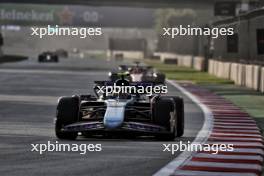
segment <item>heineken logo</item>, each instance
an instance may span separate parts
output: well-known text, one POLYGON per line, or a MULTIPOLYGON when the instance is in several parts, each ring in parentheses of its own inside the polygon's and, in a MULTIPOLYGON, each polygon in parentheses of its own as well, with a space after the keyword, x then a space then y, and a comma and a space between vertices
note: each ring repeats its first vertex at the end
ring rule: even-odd
POLYGON ((76 8, 75 11, 67 6, 63 6, 63 8, 55 9, 51 9, 44 11, 38 11, 35 9, 17 9, 13 8, 9 9, 0 8, 0 20, 3 21, 13 22, 17 21, 17 22, 21 21, 26 22, 35 22, 49 24, 70 25, 76 24, 75 23, 75 21, 92 22, 92 23, 99 22, 99 13, 95 11, 88 10, 82 11, 77 17, 76 12, 76 8))
POLYGON ((26 4, 21 4, 1 3, 0 10, 0 24, 3 25, 35 26, 45 26, 49 25, 53 26, 57 25, 64 26, 76 26, 83 27, 87 26, 92 27, 137 27, 152 28, 154 19, 153 9, 127 8, 123 11, 122 7, 101 7, 91 6, 69 5, 48 5, 26 4), (126 17, 124 19, 124 12, 126 17))
POLYGON ((40 12, 33 9, 25 11, 14 9, 6 10, 8 9, 0 9, 0 20, 13 21, 30 21, 53 22, 55 21, 55 17, 53 16, 56 14, 58 16, 59 20, 59 24, 64 25, 69 25, 73 23, 74 12, 72 12, 66 5, 62 10, 54 14, 54 11, 40 12))
POLYGON ((54 21, 54 16, 52 11, 50 12, 39 12, 32 9, 33 10, 26 11, 22 11, 14 9, 9 10, 5 9, 0 9, 0 20, 6 20, 11 21, 15 20, 24 21, 39 21, 50 22, 54 21))

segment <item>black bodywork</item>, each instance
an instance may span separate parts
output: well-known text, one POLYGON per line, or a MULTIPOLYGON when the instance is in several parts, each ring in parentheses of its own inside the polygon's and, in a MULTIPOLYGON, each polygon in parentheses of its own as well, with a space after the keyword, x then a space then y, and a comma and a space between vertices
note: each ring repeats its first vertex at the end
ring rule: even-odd
POLYGON ((59 56, 54 52, 46 51, 48 52, 45 52, 41 53, 38 57, 38 62, 59 62, 59 56))
POLYGON ((68 54, 69 55, 67 51, 63 49, 57 49, 55 52, 56 55, 57 53, 58 57, 67 58, 68 58, 68 54))
POLYGON ((165 74, 159 72, 154 69, 153 67, 149 66, 143 66, 138 63, 140 62, 136 62, 135 65, 119 65, 118 69, 117 71, 113 71, 109 73, 109 79, 112 81, 119 79, 118 73, 126 73, 128 74, 127 79, 128 79, 132 82, 152 82, 164 84, 165 82, 166 77, 165 74))
MULTIPOLYGON (((68 97, 64 97, 60 98, 57 108, 57 113, 55 129, 57 137, 61 139, 74 139, 78 136, 78 132, 80 132, 84 135, 102 135, 116 133, 123 134, 148 135, 157 137, 159 139, 174 140, 175 137, 179 137, 183 135, 184 127, 184 110, 183 99, 179 97, 155 95, 150 97, 148 97, 137 95, 118 95, 108 96, 95 94, 97 96, 89 95, 83 95, 68 97), (106 120, 109 116, 109 111, 121 112, 124 107, 124 119, 119 125, 112 127, 106 120), (111 103, 117 104, 115 106, 111 105, 111 103), (121 107, 121 111, 117 109, 121 107)), ((107 81, 97 82, 95 86, 95 93, 98 84, 110 83, 107 81)), ((118 116, 121 114, 115 114, 118 116)))

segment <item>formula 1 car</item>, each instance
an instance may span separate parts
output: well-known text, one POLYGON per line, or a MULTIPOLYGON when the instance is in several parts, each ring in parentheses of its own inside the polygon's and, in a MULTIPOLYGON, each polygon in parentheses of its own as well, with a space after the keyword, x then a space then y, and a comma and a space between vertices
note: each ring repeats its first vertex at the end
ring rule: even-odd
POLYGON ((109 77, 111 81, 115 81, 115 80, 119 79, 118 74, 119 73, 129 73, 129 75, 128 79, 132 82, 137 82, 148 81, 165 84, 165 74, 157 72, 153 67, 149 66, 141 66, 139 62, 135 62, 135 65, 121 65, 119 66, 118 71, 113 71, 109 73, 109 77))
POLYGON ((68 54, 69 55, 67 51, 64 49, 57 49, 55 52, 58 56, 64 58, 68 58, 68 54))
POLYGON ((38 57, 38 62, 59 62, 59 58, 57 54, 55 53, 57 52, 52 52, 49 51, 41 53, 38 57))
MULTIPOLYGON (((154 95, 150 97, 147 97, 143 95, 135 94, 112 94, 107 96, 105 93, 98 93, 98 86, 114 84, 113 82, 107 81, 97 81, 94 87, 95 96, 91 95, 75 95, 71 97, 61 97, 58 102, 57 109, 57 114, 55 122, 55 130, 56 136, 60 139, 75 140, 80 133, 86 136, 96 135, 123 134, 145 136, 153 136, 160 140, 172 140, 183 135, 184 131, 184 104, 182 98, 175 96, 170 96, 154 95)), ((116 85, 138 85, 139 83, 130 83, 130 82, 122 80, 122 84, 120 84, 120 79, 115 82, 116 85)), ((148 83, 140 83, 140 85, 148 83)))

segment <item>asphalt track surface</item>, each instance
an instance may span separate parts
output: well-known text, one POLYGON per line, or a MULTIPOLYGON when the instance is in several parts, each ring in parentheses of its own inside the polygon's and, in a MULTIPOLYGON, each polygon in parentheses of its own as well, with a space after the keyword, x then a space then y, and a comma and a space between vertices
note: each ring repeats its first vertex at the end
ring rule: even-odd
POLYGON ((38 63, 35 58, 16 63, 8 63, 0 65, 0 176, 33 175, 114 175, 152 175, 178 155, 180 151, 173 155, 168 152, 163 152, 162 144, 167 143, 177 143, 180 141, 192 141, 202 126, 203 122, 203 115, 200 109, 186 97, 169 84, 169 95, 180 95, 184 97, 185 101, 185 132, 184 137, 176 139, 174 142, 167 142, 157 141, 150 138, 125 139, 123 138, 88 138, 80 137, 75 141, 59 141, 59 143, 94 144, 102 144, 102 152, 88 152, 84 155, 81 155, 77 152, 47 152, 41 155, 39 153, 31 151, 31 144, 38 144, 42 143, 47 144, 47 141, 54 143, 58 140, 55 136, 53 120, 54 120, 57 101, 58 97, 76 94, 87 94, 92 93, 93 80, 106 80, 108 71, 116 67, 118 63, 112 62, 108 62, 102 59, 67 59, 61 60, 59 64, 53 63, 38 63))

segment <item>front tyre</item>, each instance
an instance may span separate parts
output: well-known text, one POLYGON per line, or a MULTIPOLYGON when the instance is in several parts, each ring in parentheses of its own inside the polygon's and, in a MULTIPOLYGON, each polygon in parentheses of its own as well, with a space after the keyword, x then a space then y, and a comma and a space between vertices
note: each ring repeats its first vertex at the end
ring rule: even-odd
POLYGON ((175 139, 176 135, 176 125, 175 127, 176 120, 176 116, 174 113, 175 108, 173 99, 165 97, 158 97, 155 101, 153 105, 153 113, 152 111, 154 123, 160 126, 161 126, 165 127, 168 132, 169 130, 169 133, 161 134, 157 134, 156 137, 159 140, 163 140, 170 141, 175 139))
POLYGON ((43 62, 43 56, 39 55, 41 56, 38 56, 38 62, 43 62))
POLYGON ((55 124, 55 133, 57 137, 57 138, 62 139, 71 140, 75 140, 77 137, 78 133, 76 132, 66 132, 62 130, 63 127, 70 124, 74 123, 78 121, 79 111, 79 97, 75 96, 76 97, 62 97, 59 101, 57 108, 57 116, 55 124))

